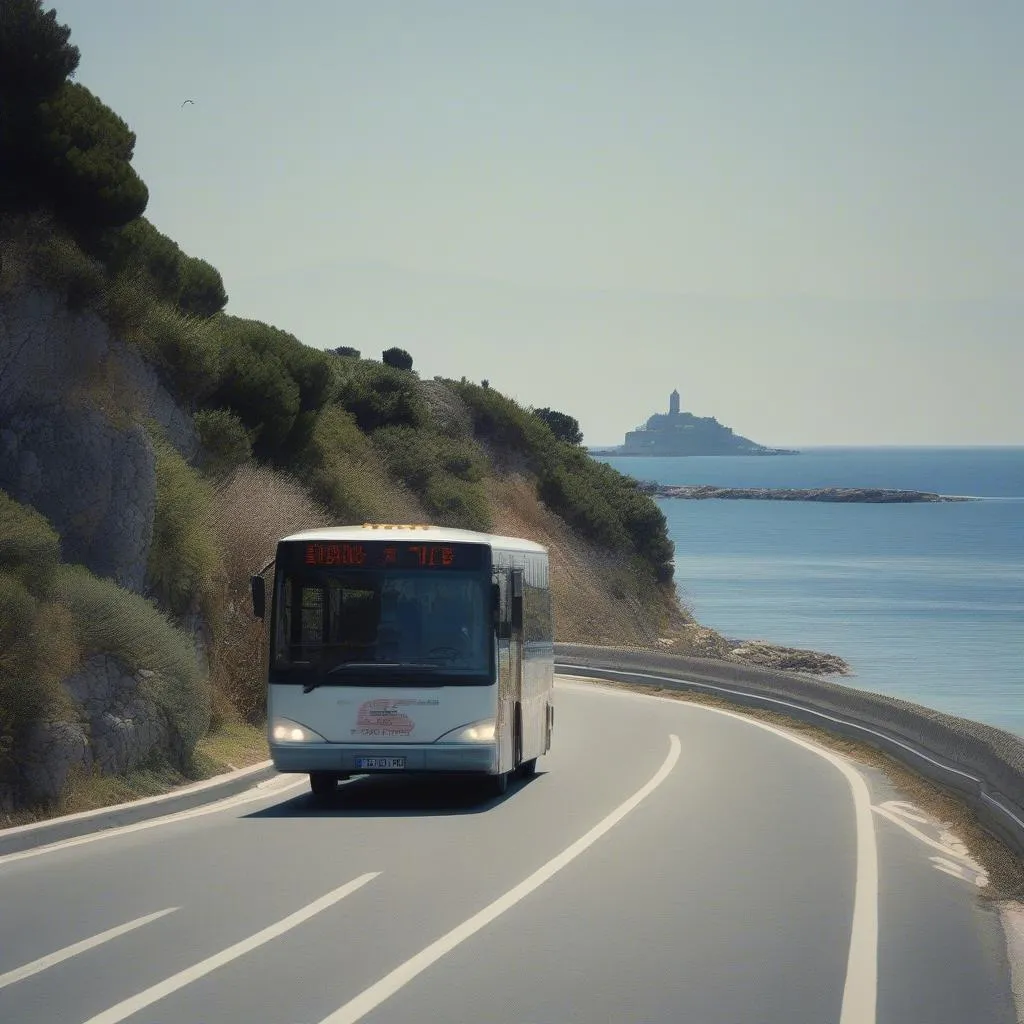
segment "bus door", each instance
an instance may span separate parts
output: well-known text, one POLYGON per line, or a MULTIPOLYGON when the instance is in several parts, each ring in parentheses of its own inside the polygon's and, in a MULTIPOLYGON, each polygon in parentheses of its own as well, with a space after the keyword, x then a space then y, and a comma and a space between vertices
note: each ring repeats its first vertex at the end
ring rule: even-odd
POLYGON ((511 770, 517 752, 515 747, 516 731, 522 729, 521 716, 524 664, 523 570, 519 568, 508 569, 503 567, 497 571, 500 590, 499 646, 499 671, 497 732, 503 747, 503 770, 511 770))

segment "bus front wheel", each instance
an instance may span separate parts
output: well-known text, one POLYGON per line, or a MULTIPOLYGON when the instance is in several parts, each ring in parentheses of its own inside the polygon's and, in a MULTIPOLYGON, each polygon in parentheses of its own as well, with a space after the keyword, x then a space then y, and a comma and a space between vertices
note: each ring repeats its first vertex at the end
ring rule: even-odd
POLYGON ((314 772, 309 775, 311 788, 314 797, 319 800, 327 799, 336 793, 338 780, 337 776, 331 773, 325 772, 314 772))

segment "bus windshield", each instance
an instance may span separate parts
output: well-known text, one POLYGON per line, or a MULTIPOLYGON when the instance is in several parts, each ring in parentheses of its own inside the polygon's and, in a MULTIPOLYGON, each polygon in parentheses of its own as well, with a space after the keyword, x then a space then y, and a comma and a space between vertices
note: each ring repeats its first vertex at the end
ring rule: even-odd
POLYGON ((482 572, 425 573, 421 571, 338 569, 302 569, 284 573, 277 588, 271 670, 274 682, 294 682, 311 686, 385 682, 406 685, 478 684, 491 682, 493 656, 490 578, 482 572))

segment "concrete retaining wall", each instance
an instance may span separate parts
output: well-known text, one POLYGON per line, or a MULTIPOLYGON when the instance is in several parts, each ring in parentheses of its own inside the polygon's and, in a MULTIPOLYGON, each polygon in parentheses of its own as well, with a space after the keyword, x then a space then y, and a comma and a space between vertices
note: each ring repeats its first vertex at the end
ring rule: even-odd
POLYGON ((736 704, 773 710, 880 749, 944 787, 957 791, 977 814, 982 823, 1024 858, 1024 739, 1004 731, 898 699, 802 675, 706 659, 684 657, 643 650, 556 643, 556 671, 568 675, 583 675, 713 694, 736 704))

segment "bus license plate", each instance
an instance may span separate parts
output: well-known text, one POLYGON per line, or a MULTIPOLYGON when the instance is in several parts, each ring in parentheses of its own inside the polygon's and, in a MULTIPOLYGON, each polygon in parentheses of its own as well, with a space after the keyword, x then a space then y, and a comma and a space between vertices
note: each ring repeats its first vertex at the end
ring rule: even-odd
POLYGON ((355 760, 357 769, 404 769, 406 764, 406 757, 357 757, 355 760))

